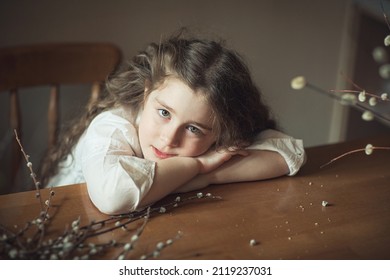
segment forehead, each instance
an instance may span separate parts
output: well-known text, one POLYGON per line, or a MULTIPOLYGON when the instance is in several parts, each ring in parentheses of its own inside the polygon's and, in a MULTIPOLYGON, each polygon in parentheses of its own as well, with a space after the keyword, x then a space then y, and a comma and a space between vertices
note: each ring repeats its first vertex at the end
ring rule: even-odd
POLYGON ((168 77, 163 83, 150 93, 149 98, 148 98, 151 102, 158 103, 170 110, 175 114, 192 119, 198 122, 202 121, 209 124, 213 117, 213 111, 206 97, 206 93, 202 90, 193 90, 178 78, 168 77))

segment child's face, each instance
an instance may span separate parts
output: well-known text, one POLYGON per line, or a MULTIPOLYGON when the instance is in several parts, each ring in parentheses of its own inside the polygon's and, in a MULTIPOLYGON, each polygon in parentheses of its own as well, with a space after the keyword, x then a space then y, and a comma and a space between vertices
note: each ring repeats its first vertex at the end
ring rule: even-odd
POLYGON ((144 107, 139 125, 139 139, 144 158, 155 161, 175 156, 179 156, 194 157, 205 153, 215 141, 216 138, 212 130, 212 110, 201 93, 195 92, 179 79, 170 77, 166 79, 162 85, 150 93, 145 101, 144 107))

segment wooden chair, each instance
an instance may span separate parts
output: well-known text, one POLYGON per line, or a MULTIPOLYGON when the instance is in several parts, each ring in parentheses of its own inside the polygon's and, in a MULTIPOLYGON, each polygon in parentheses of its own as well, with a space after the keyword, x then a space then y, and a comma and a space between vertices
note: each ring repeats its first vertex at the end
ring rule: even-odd
MULTIPOLYGON (((118 65, 121 59, 121 52, 119 48, 112 44, 106 43, 53 43, 51 44, 40 44, 28 46, 12 47, 0 48, 0 92, 9 92, 9 125, 12 130, 17 130, 20 139, 22 137, 21 126, 22 121, 18 93, 18 89, 23 88, 39 86, 50 86, 50 93, 47 117, 48 117, 48 148, 56 143, 58 131, 59 119, 59 91, 60 85, 81 84, 92 84, 91 91, 90 102, 98 98, 101 86, 107 77, 118 65)), ((22 155, 16 141, 13 141, 12 162, 11 187, 15 181, 16 175, 18 171, 22 155)))

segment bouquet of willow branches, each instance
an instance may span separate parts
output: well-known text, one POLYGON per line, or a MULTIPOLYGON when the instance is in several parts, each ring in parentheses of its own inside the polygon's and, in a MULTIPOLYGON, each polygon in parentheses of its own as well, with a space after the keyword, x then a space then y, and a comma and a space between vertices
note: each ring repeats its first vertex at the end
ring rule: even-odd
MULTIPOLYGON (((388 97, 387 93, 383 93, 380 95, 370 93, 363 89, 359 88, 361 90, 343 90, 337 91, 344 93, 340 96, 333 93, 337 92, 334 90, 327 92, 319 88, 314 85, 309 83, 303 76, 299 76, 292 79, 291 83, 291 87, 296 90, 300 90, 306 87, 316 90, 317 92, 324 93, 333 98, 339 101, 343 104, 346 104, 362 111, 362 119, 365 121, 372 121, 375 117, 381 120, 387 122, 390 126, 390 120, 378 114, 368 106, 361 104, 364 103, 368 103, 372 107, 376 106, 377 102, 389 102, 390 100, 388 97)), ((374 150, 390 150, 390 147, 386 146, 375 146, 369 143, 364 147, 349 151, 339 156, 332 159, 328 162, 322 165, 321 167, 324 167, 341 158, 354 153, 361 152, 365 152, 366 155, 371 155, 374 150)))
MULTIPOLYGON (((350 106, 362 112, 361 118, 365 121, 371 121, 376 119, 390 126, 390 119, 374 110, 378 103, 390 102, 389 93, 380 93, 378 94, 369 92, 355 83, 350 79, 347 80, 353 85, 353 89, 330 90, 326 91, 307 81, 304 76, 297 76, 291 80, 291 88, 295 90, 300 90, 306 87, 332 98, 338 100, 341 104, 350 106)), ((390 147, 386 146, 375 146, 371 144, 368 144, 364 147, 349 151, 339 156, 332 159, 328 162, 322 165, 321 168, 345 156, 359 152, 365 152, 366 155, 371 155, 374 150, 390 150, 390 147)), ((390 24, 384 9, 382 1, 380 1, 382 11, 385 22, 390 32, 390 24)), ((384 39, 384 44, 386 47, 390 46, 390 35, 387 35, 384 39)), ((386 69, 386 71, 379 71, 389 73, 390 69, 386 69)), ((384 78, 384 73, 380 75, 384 78)), ((387 73, 385 78, 388 78, 387 73)))
POLYGON ((143 259, 154 258, 159 256, 162 250, 181 237, 181 232, 179 232, 173 237, 164 241, 158 242, 153 250, 146 254, 139 256, 133 256, 132 252, 150 218, 154 215, 164 213, 173 209, 184 203, 195 200, 208 199, 220 199, 220 197, 201 193, 183 198, 178 196, 172 201, 159 206, 153 206, 138 212, 125 213, 120 215, 109 216, 105 219, 92 222, 86 225, 81 225, 80 218, 70 222, 70 227, 65 228, 63 233, 53 237, 47 234, 51 223, 54 218, 50 216, 50 208, 55 197, 55 191, 51 189, 48 197, 44 200, 41 195, 40 184, 33 170, 29 157, 25 152, 15 130, 16 138, 26 161, 30 174, 35 186, 36 191, 35 195, 40 204, 40 211, 35 218, 29 221, 19 230, 9 229, 0 223, 0 256, 5 259, 86 259, 97 258, 110 250, 117 252, 116 259, 138 258, 143 259), (124 242, 117 242, 116 240, 100 243, 95 243, 91 241, 94 237, 114 231, 115 230, 123 230, 129 234, 128 240, 124 242), (138 224, 135 229, 128 227, 138 221, 138 224))

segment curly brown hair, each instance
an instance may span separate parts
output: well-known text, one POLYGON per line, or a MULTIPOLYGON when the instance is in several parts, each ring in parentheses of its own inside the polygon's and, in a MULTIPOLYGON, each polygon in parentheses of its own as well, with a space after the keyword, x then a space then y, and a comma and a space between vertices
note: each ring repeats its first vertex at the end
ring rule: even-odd
POLYGON ((195 91, 200 90, 204 93, 214 113, 214 130, 218 136, 215 143, 215 148, 222 148, 233 147, 242 148, 250 144, 253 138, 264 129, 275 128, 276 124, 270 117, 270 109, 263 103, 261 93, 252 80, 249 69, 239 54, 227 48, 223 42, 186 37, 182 31, 157 44, 153 42, 141 51, 113 75, 107 79, 105 91, 101 98, 88 106, 82 117, 74 121, 62 135, 58 144, 48 152, 41 166, 40 176, 44 187, 49 179, 57 173, 61 161, 65 160, 93 119, 100 113, 106 110, 125 105, 137 111, 142 107, 146 95, 159 86, 167 76, 174 76, 180 79, 195 91), (144 88, 148 88, 147 93, 144 88))

